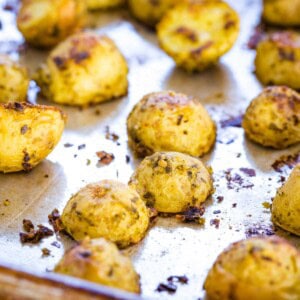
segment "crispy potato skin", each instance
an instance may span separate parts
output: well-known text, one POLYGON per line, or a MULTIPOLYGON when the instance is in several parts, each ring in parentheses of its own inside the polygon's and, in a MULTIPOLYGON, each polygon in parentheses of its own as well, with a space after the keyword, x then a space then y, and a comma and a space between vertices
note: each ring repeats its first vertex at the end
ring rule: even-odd
POLYGON ((136 272, 129 258, 123 255, 114 244, 102 238, 90 240, 91 239, 86 238, 79 244, 68 250, 56 266, 54 271, 62 274, 76 277, 87 280, 104 285, 128 291, 134 293, 140 293, 139 275, 136 272))
POLYGON ((172 213, 183 212, 192 206, 199 207, 213 191, 212 179, 210 173, 200 160, 181 153, 171 152, 158 152, 144 159, 133 174, 128 185, 136 190, 149 207, 154 207, 158 212, 172 213))
POLYGON ((276 25, 287 26, 300 26, 300 0, 294 0, 293 1, 287 0, 264 0, 263 5, 263 20, 268 23, 276 25))
POLYGON ((65 125, 65 115, 58 109, 54 107, 38 105, 31 105, 27 103, 15 103, 11 102, 6 104, 0 104, 0 171, 5 173, 21 171, 29 171, 44 159, 54 148, 60 139, 65 125))
POLYGON ((102 10, 116 8, 124 6, 126 2, 126 0, 87 0, 87 8, 90 10, 102 10))
POLYGON ((187 2, 187 0, 151 0, 129 0, 128 2, 129 8, 133 16, 140 21, 148 25, 153 27, 160 21, 163 16, 169 9, 182 2, 187 2))
POLYGON ((286 85, 295 89, 300 89, 300 34, 292 31, 287 31, 283 32, 278 32, 271 34, 257 45, 257 51, 255 60, 256 74, 258 78, 263 84, 286 85))
POLYGON ((41 88, 42 94, 47 98, 61 104, 80 106, 84 106, 110 100, 114 98, 122 96, 127 93, 128 84, 127 77, 128 69, 126 61, 112 40, 105 36, 99 36, 90 32, 84 32, 70 37, 55 48, 50 54, 45 65, 40 68, 34 77, 41 88))
POLYGON ((275 197, 272 204, 272 221, 278 226, 296 235, 300 236, 300 197, 299 193, 300 175, 300 164, 298 164, 293 170, 288 179, 281 188, 279 188, 275 197))
POLYGON ((262 300, 298 300, 300 293, 300 255, 296 248, 289 244, 283 239, 276 237, 270 238, 253 238, 232 244, 230 247, 220 254, 207 276, 204 286, 209 300, 228 300, 232 299, 239 300, 251 299, 262 300))
POLYGON ((22 0, 17 19, 17 25, 27 42, 34 47, 43 48, 49 48, 54 46, 79 29, 84 25, 85 19, 84 15, 85 9, 84 1, 72 0, 22 0))
POLYGON ((264 146, 272 147, 278 149, 282 149, 287 147, 300 141, 300 95, 296 92, 289 88, 284 86, 272 86, 264 89, 262 93, 251 102, 247 109, 243 120, 242 125, 248 138, 264 146))
POLYGON ((137 193, 126 185, 113 180, 104 180, 97 183, 90 184, 83 188, 71 198, 64 209, 62 216, 62 221, 66 228, 67 232, 77 240, 81 240, 86 236, 93 238, 103 237, 116 243, 120 247, 124 247, 139 242, 144 236, 149 224, 149 213, 144 203, 137 193))
POLYGON ((134 150, 138 157, 144 157, 158 151, 173 151, 186 153, 195 156, 201 156, 210 150, 215 142, 216 132, 216 128, 214 123, 205 108, 197 100, 182 94, 168 91, 152 93, 143 97, 135 106, 129 115, 127 121, 127 128, 129 139, 129 144, 134 150))
POLYGON ((238 37, 239 29, 239 16, 229 5, 221 1, 201 1, 197 3, 186 3, 180 4, 167 12, 157 26, 157 30, 159 42, 163 50, 174 59, 177 65, 189 71, 201 71, 216 63, 220 57, 232 47, 238 37))
POLYGON ((26 100, 29 83, 29 76, 26 68, 20 65, 19 63, 15 62, 9 57, 5 55, 0 55, 0 102, 4 103, 12 101, 22 102, 26 100))

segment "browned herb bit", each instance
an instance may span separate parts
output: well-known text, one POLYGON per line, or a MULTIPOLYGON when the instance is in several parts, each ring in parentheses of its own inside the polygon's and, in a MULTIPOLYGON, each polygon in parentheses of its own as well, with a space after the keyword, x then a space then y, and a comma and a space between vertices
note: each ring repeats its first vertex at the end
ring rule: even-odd
POLYGON ((20 236, 21 243, 34 243, 32 244, 38 243, 44 238, 48 237, 53 235, 54 233, 52 230, 47 227, 42 225, 38 225, 38 230, 31 229, 28 233, 24 233, 22 232, 19 234, 20 236))
POLYGON ((34 230, 34 226, 31 220, 25 219, 23 221, 23 227, 26 232, 31 232, 29 231, 34 230))
POLYGON ((189 223, 193 222, 202 224, 204 223, 203 220, 204 220, 202 217, 205 212, 205 207, 191 207, 181 214, 177 214, 176 217, 178 219, 182 221, 182 222, 189 223))
POLYGON ((51 252, 50 251, 49 249, 45 248, 43 248, 42 251, 43 256, 49 256, 51 252))
POLYGON ((59 211, 57 210, 59 209, 54 209, 48 216, 48 220, 51 225, 52 225, 55 232, 60 232, 64 231, 64 228, 59 211))
POLYGON ((106 126, 106 131, 105 138, 109 140, 111 140, 115 142, 119 140, 119 136, 117 134, 110 132, 110 130, 109 126, 106 126))
POLYGON ((98 151, 100 152, 96 152, 96 156, 97 155, 99 159, 99 163, 101 163, 107 165, 111 163, 114 159, 115 158, 113 154, 112 153, 108 153, 104 151, 98 151))

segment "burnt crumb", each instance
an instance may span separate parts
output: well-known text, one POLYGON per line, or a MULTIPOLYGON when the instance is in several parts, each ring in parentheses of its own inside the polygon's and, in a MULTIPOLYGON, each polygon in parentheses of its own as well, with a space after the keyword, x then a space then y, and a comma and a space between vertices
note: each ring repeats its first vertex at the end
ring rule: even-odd
POLYGON ((62 57, 57 56, 53 58, 53 62, 54 62, 58 69, 63 69, 65 68, 66 60, 66 59, 62 57))
POLYGON ((6 107, 10 109, 12 109, 19 112, 23 112, 25 108, 25 107, 22 103, 16 102, 11 102, 7 104, 6 107))
POLYGON ((167 278, 168 283, 169 282, 175 282, 173 281, 178 282, 184 284, 188 284, 189 278, 188 280, 187 276, 183 275, 184 276, 178 276, 174 275, 167 278))
POLYGON ((274 229, 275 228, 271 225, 267 226, 262 224, 255 224, 251 227, 246 229, 245 234, 247 238, 258 236, 271 236, 275 234, 274 229))
POLYGON ((220 219, 214 218, 216 219, 212 219, 211 218, 210 223, 211 226, 215 226, 216 229, 219 229, 220 223, 220 219))
POLYGON ((263 23, 259 23, 254 29, 254 30, 253 34, 250 37, 249 42, 248 40, 247 47, 250 49, 256 49, 257 46, 259 42, 263 40, 265 36, 265 31, 266 29, 264 24, 263 23))
MULTIPOLYGON (((254 185, 254 184, 250 182, 237 173, 233 173, 233 171, 232 169, 228 169, 224 171, 226 182, 227 180, 227 188, 230 189, 234 189, 237 191, 238 191, 243 188, 248 189, 248 188, 252 188, 254 185)), ((253 173, 252 171, 246 171, 250 174, 249 177, 252 177, 253 173)))
POLYGON ((59 211, 57 210, 59 209, 54 209, 48 216, 48 220, 49 222, 52 226, 55 232, 60 232, 64 231, 64 228, 59 211))
POLYGON ((224 197, 222 196, 217 196, 217 202, 220 203, 224 200, 224 197))
POLYGON ((34 228, 33 228, 27 233, 22 233, 24 232, 19 233, 21 243, 25 244, 26 243, 30 243, 34 244, 38 243, 43 239, 47 237, 51 236, 55 233, 52 230, 47 227, 40 224, 40 225, 36 226, 38 227, 38 230, 34 230, 34 228))
POLYGON ((215 210, 214 209, 213 214, 220 214, 221 212, 221 210, 215 210))
POLYGON ((115 142, 119 140, 119 136, 117 134, 110 132, 110 130, 109 126, 106 126, 105 134, 105 138, 107 139, 115 142))
POLYGON ((232 206, 234 208, 238 207, 237 206, 237 203, 233 203, 232 206))
POLYGON ((86 148, 86 145, 84 144, 82 144, 78 146, 78 150, 81 150, 86 148))
POLYGON ((29 126, 25 125, 21 127, 20 131, 23 136, 28 130, 28 127, 29 126))
POLYGON ((78 253, 80 257, 85 258, 89 258, 92 254, 92 252, 88 250, 84 250, 86 251, 82 251, 78 253))
POLYGON ((55 241, 51 243, 51 245, 57 248, 61 248, 61 246, 59 242, 55 241))
POLYGON ((177 119, 177 123, 176 123, 178 126, 182 124, 181 123, 183 119, 183 115, 179 115, 177 119))
POLYGON ((43 256, 49 256, 51 252, 49 249, 45 248, 43 248, 42 251, 43 256))
POLYGON ((286 179, 286 177, 282 176, 281 175, 278 181, 280 183, 284 183, 286 179))
POLYGON ((176 218, 185 223, 189 223, 194 222, 200 224, 204 224, 205 220, 205 219, 201 217, 204 215, 205 211, 205 207, 189 207, 185 212, 176 215, 176 218))
POLYGON ((165 292, 165 291, 169 293, 175 293, 177 290, 177 286, 172 283, 173 282, 169 282, 167 283, 160 283, 157 288, 156 291, 161 292, 165 292))
POLYGON ((65 143, 64 146, 65 148, 69 148, 75 146, 73 144, 69 143, 65 143))
POLYGON ((281 173, 282 173, 285 168, 291 169, 295 167, 300 161, 300 153, 297 153, 289 155, 283 156, 282 156, 274 162, 271 166, 276 172, 281 173))
POLYGON ((241 115, 235 116, 233 116, 228 119, 220 121, 221 128, 232 127, 236 127, 240 128, 242 125, 242 121, 244 116, 242 113, 241 115))
POLYGON ((108 153, 104 151, 98 151, 100 152, 96 152, 96 154, 99 159, 99 161, 98 162, 105 165, 109 165, 114 159, 115 158, 113 154, 112 153, 108 153))
POLYGON ((129 155, 126 155, 125 157, 127 165, 129 162, 130 164, 130 159, 129 155))
POLYGON ((256 175, 256 171, 254 169, 246 168, 240 168, 239 170, 245 174, 250 177, 255 177, 256 175))
POLYGON ((34 226, 31 220, 25 219, 23 219, 23 229, 27 232, 29 232, 34 229, 34 226))

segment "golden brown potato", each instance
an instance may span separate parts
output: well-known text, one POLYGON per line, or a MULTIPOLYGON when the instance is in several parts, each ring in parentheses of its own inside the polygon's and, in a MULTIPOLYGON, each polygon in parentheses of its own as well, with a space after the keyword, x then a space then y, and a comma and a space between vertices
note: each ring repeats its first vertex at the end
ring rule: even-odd
POLYGON ((200 160, 190 156, 181 153, 171 152, 158 152, 150 156, 145 158, 138 167, 130 179, 129 186, 136 190, 149 207, 154 207, 158 212, 173 213, 186 211, 190 207, 199 207, 213 191, 212 179, 210 173, 200 160))
POLYGON ((163 50, 174 59, 177 65, 189 71, 201 71, 216 63, 220 57, 232 47, 238 37, 239 29, 239 17, 235 11, 227 4, 221 1, 202 1, 195 3, 186 3, 180 4, 168 11, 164 16, 158 25, 157 28, 159 42, 163 50))
POLYGON ((300 61, 300 34, 292 31, 287 31, 285 32, 279 32, 271 34, 257 45, 257 51, 255 60, 256 74, 259 80, 264 84, 286 85, 295 89, 300 89, 300 67, 299 69, 300 61))
POLYGON ((284 184, 277 192, 272 204, 272 219, 275 224, 284 229, 299 236, 300 236, 300 196, 298 188, 300 184, 300 164, 298 164, 293 170, 288 179, 284 184))
POLYGON ((264 0, 263 5, 263 20, 271 24, 277 25, 288 26, 300 26, 300 0, 264 0))
MULTIPOLYGON (((129 0, 128 2, 129 8, 133 16, 139 20, 140 21, 150 26, 155 26, 161 19, 166 12, 167 11, 171 8, 180 3, 184 1, 182 0, 129 0)), ((187 3, 187 0, 183 0, 186 1, 187 3)))
POLYGON ((177 93, 170 91, 164 91, 162 92, 152 93, 145 96, 135 106, 128 117, 127 122, 127 128, 129 139, 129 144, 140 158, 158 151, 173 151, 186 153, 195 156, 201 156, 210 150, 214 143, 216 135, 216 128, 214 123, 206 110, 199 101, 183 94, 177 93))
POLYGON ((5 173, 21 171, 22 170, 29 171, 44 159, 54 148, 60 139, 65 125, 65 115, 58 109, 54 107, 38 105, 33 105, 26 103, 11 102, 6 104, 0 104, 0 171, 5 173))
POLYGON ((51 100, 58 103, 70 105, 85 106, 89 104, 98 103, 122 96, 127 93, 128 82, 127 77, 128 70, 126 61, 112 40, 105 36, 99 36, 90 32, 84 32, 70 37, 59 45, 52 51, 47 59, 46 65, 43 65, 38 71, 35 78, 41 89, 42 94, 51 100))
POLYGON ((232 299, 239 300, 251 299, 260 300, 298 300, 300 293, 300 255, 296 248, 295 248, 284 240, 276 237, 270 238, 253 238, 235 243, 220 254, 212 268, 209 272, 204 285, 209 300, 228 300, 232 299))
POLYGON ((17 25, 19 29, 28 43, 33 46, 43 48, 48 48, 57 44, 71 34, 81 28, 84 24, 84 16, 85 6, 84 1, 72 0, 22 0, 17 19, 17 25))
POLYGON ((123 6, 125 4, 126 0, 87 0, 87 6, 89 10, 101 10, 115 8, 123 6))
POLYGON ((9 57, 5 55, 0 55, 0 102, 5 103, 11 101, 22 102, 26 100, 29 83, 29 76, 26 68, 20 65, 19 63, 15 62, 9 57))
POLYGON ((300 141, 300 96, 298 93, 287 87, 281 86, 274 86, 263 89, 265 90, 252 101, 247 109, 243 120, 242 125, 248 138, 262 145, 279 149, 285 148, 300 141))
POLYGON ((121 254, 116 246, 112 243, 102 238, 91 240, 86 238, 79 244, 68 250, 56 266, 54 271, 62 274, 76 277, 87 280, 104 285, 125 290, 129 292, 136 293, 140 292, 139 276, 136 272, 129 258, 121 254))
POLYGON ((97 183, 90 184, 83 188, 73 196, 71 198, 64 209, 62 216, 62 221, 68 233, 77 240, 81 240, 86 236, 93 238, 103 237, 116 243, 120 247, 124 247, 139 242, 144 236, 149 224, 149 213, 144 203, 136 192, 124 184, 111 180, 104 180, 97 183))

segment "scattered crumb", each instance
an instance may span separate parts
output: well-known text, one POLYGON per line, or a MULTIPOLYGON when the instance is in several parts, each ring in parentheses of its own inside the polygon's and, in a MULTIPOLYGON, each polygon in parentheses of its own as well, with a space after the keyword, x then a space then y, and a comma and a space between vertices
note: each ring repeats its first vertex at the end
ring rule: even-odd
POLYGON ((60 232, 64 231, 64 228, 59 211, 55 208, 48 216, 48 220, 49 222, 52 226, 55 232, 60 232))
POLYGON ((263 202, 262 205, 265 209, 270 209, 271 207, 271 203, 267 202, 263 202))
POLYGON ((50 250, 46 248, 42 248, 42 252, 43 256, 49 256, 51 252, 50 250))
POLYGON ((113 154, 112 153, 108 153, 104 151, 98 151, 100 152, 96 152, 96 156, 97 155, 99 159, 99 163, 101 163, 107 165, 111 163, 114 159, 115 158, 113 154))
POLYGON ((221 128, 232 127, 241 127, 242 122, 243 118, 243 114, 237 116, 233 116, 228 119, 220 121, 221 127, 221 128))
POLYGON ((210 225, 213 226, 215 226, 216 229, 218 229, 220 224, 220 219, 211 219, 210 221, 210 225))
POLYGON ((202 217, 205 212, 205 207, 189 207, 188 210, 180 214, 178 214, 177 213, 176 218, 185 223, 189 223, 193 222, 202 225, 205 223, 205 218, 202 218, 202 217))
POLYGON ((78 146, 78 150, 81 150, 86 148, 86 145, 84 144, 82 144, 78 146))
POLYGON ((69 148, 75 146, 73 144, 69 143, 65 143, 64 146, 65 148, 69 148))
POLYGON ((87 159, 86 164, 88 167, 91 163, 91 160, 89 159, 87 159))

